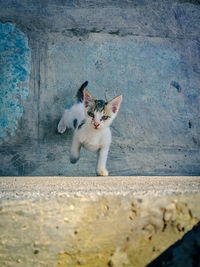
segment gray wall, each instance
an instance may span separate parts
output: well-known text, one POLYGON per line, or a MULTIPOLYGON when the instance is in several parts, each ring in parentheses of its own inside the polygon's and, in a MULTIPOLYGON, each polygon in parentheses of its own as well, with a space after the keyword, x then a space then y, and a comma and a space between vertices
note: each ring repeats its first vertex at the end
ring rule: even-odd
POLYGON ((108 168, 111 175, 200 175, 200 26, 200 6, 197 1, 155 1, 151 0, 119 1, 67 1, 58 0, 34 1, 19 0, 0 2, 0 139, 0 175, 95 175, 96 157, 94 153, 82 150, 80 162, 72 166, 69 161, 69 153, 73 133, 69 131, 62 135, 56 134, 56 127, 63 110, 74 102, 77 89, 85 80, 89 81, 88 89, 97 98, 110 99, 119 94, 123 94, 123 102, 119 113, 112 126, 113 140, 108 159, 108 168))

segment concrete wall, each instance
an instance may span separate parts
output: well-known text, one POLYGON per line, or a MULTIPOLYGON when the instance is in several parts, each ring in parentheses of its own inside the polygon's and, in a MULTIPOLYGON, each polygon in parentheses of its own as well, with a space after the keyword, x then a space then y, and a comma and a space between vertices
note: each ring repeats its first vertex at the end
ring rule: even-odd
POLYGON ((76 177, 44 177, 1 177, 0 182, 1 189, 0 194, 0 266, 5 267, 39 267, 98 267, 141 267, 180 266, 193 267, 199 266, 200 258, 199 252, 200 248, 200 177, 147 177, 102 177, 101 179, 76 177))
POLYGON ((200 53, 200 7, 197 1, 100 1, 68 1, 20 1, 0 2, 0 71, 1 75, 0 112, 0 175, 79 175, 86 176, 95 174, 96 158, 93 153, 82 151, 82 157, 76 166, 69 163, 69 152, 73 133, 69 131, 62 135, 56 134, 56 126, 63 110, 74 102, 74 97, 78 88, 86 79, 90 82, 88 88, 96 98, 110 99, 119 94, 123 94, 123 103, 120 111, 112 126, 113 140, 108 160, 108 168, 111 175, 169 175, 200 175, 200 119, 199 115, 200 53))

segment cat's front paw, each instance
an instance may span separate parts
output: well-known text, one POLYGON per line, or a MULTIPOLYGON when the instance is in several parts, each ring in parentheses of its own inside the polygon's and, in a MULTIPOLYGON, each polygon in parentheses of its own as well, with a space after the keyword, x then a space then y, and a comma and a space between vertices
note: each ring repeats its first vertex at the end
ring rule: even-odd
POLYGON ((100 176, 108 176, 109 174, 107 170, 105 169, 103 170, 97 170, 97 175, 100 176))
POLYGON ((58 133, 62 133, 61 134, 65 132, 66 128, 66 126, 63 120, 61 119, 57 127, 57 129, 58 133))
POLYGON ((79 157, 76 157, 72 155, 70 155, 70 161, 73 165, 74 164, 79 160, 79 157))

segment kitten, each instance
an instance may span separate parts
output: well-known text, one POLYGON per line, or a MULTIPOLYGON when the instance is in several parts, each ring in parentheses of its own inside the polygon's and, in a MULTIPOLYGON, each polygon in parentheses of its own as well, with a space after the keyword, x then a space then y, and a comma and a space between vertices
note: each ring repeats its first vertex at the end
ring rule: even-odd
POLYGON ((103 100, 95 100, 93 97, 85 87, 88 85, 87 80, 80 88, 77 93, 76 98, 77 96, 78 103, 74 104, 70 109, 65 110, 59 123, 57 129, 59 133, 63 133, 66 129, 66 128, 70 128, 74 129, 74 134, 72 143, 70 159, 71 163, 76 163, 80 156, 80 150, 82 146, 92 151, 98 151, 98 160, 96 173, 100 176, 108 176, 108 172, 106 168, 106 163, 109 149, 111 142, 111 131, 109 127, 116 116, 119 110, 122 99, 122 96, 116 97, 108 102, 106 102, 103 100))

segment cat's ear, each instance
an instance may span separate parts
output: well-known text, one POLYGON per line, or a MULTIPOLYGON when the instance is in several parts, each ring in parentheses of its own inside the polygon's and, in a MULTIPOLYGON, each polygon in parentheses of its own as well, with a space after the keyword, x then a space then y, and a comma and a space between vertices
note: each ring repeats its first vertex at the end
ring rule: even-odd
POLYGON ((92 104, 94 103, 94 99, 92 95, 91 95, 87 89, 85 89, 84 92, 84 102, 83 100, 84 104, 85 109, 86 108, 92 104))
POLYGON ((122 95, 121 95, 119 96, 118 96, 113 99, 109 101, 107 105, 111 112, 115 114, 117 114, 118 110, 119 112, 120 105, 122 101, 122 95))

